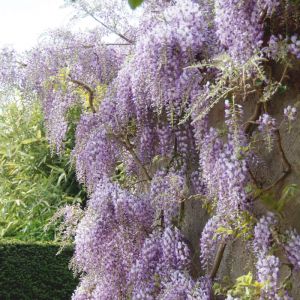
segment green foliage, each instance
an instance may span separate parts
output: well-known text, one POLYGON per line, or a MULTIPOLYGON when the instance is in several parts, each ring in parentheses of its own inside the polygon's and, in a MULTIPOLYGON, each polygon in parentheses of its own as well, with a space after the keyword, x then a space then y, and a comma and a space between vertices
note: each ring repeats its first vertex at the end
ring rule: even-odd
POLYGON ((67 144, 64 154, 60 157, 52 153, 48 143, 46 139, 43 124, 42 113, 39 105, 35 104, 25 110, 21 103, 11 103, 2 107, 0 113, 0 237, 16 237, 23 240, 50 240, 54 238, 54 225, 49 231, 45 232, 44 227, 58 208, 67 204, 76 203, 81 202, 84 195, 83 191, 77 183, 75 177, 75 173, 69 161, 70 153, 70 149, 67 144))
POLYGON ((236 279, 236 282, 232 289, 231 288, 227 293, 241 300, 250 300, 259 299, 261 289, 263 286, 262 284, 254 280, 251 272, 250 272, 246 275, 241 276, 236 279))
POLYGON ((128 2, 131 8, 134 9, 135 9, 142 4, 144 0, 128 0, 128 2))
MULTIPOLYGON (((205 103, 205 106, 200 113, 193 121, 194 122, 202 118, 209 113, 211 109, 221 101, 229 98, 233 95, 238 95, 242 98, 246 96, 248 92, 253 92, 254 87, 250 84, 250 81, 257 81, 262 83, 268 81, 263 65, 265 61, 262 57, 255 55, 249 59, 246 63, 241 65, 235 64, 229 55, 225 54, 221 54, 215 58, 192 65, 187 68, 196 68, 200 69, 211 68, 215 68, 221 71, 221 75, 216 82, 210 85, 209 91, 200 95, 197 102, 192 106, 189 112, 185 115, 181 121, 182 124, 188 119, 199 104, 205 103)), ((268 97, 272 96, 270 91, 264 91, 261 98, 261 101, 266 102, 268 97)), ((210 78, 204 78, 210 83, 210 78)), ((279 85, 276 81, 276 87, 279 85)))
POLYGON ((258 189, 258 190, 254 192, 258 195, 265 206, 280 213, 283 211, 287 203, 294 198, 299 191, 299 188, 297 184, 289 184, 284 187, 281 193, 279 200, 275 197, 274 192, 271 191, 269 192, 262 193, 262 191, 258 189))
POLYGON ((230 235, 235 238, 241 238, 244 240, 248 240, 253 237, 252 236, 252 232, 254 227, 254 220, 250 213, 245 211, 241 213, 231 220, 229 220, 228 224, 226 227, 222 226, 218 227, 216 231, 216 235, 215 238, 220 235, 230 236, 230 235))
POLYGON ((72 272, 68 268, 68 264, 71 258, 73 252, 70 247, 66 248, 60 255, 56 255, 59 249, 59 245, 52 243, 28 243, 17 241, 1 241, 0 242, 0 299, 7 300, 34 300, 50 299, 63 300, 70 299, 73 292, 79 280, 73 278, 72 272))

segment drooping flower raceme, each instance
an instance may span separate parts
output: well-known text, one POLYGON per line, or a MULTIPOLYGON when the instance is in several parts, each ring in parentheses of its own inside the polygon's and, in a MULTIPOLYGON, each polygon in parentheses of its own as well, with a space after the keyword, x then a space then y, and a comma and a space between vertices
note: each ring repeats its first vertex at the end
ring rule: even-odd
POLYGON ((287 241, 284 245, 284 249, 286 253, 288 259, 295 269, 298 270, 300 269, 300 235, 294 230, 290 230, 286 232, 287 237, 287 241))
POLYGON ((271 255, 267 255, 269 256, 263 256, 259 258, 257 263, 258 275, 258 281, 264 284, 263 290, 262 297, 265 297, 265 299, 276 299, 279 282, 279 269, 280 265, 279 258, 271 255))
POLYGON ((164 211, 164 220, 167 224, 171 224, 172 218, 178 214, 180 203, 184 201, 186 187, 185 186, 185 179, 181 175, 174 173, 170 172, 167 174, 163 171, 158 171, 153 178, 151 183, 151 187, 150 196, 152 204, 155 208, 157 212, 164 211))
MULTIPOLYGON (((64 141, 69 132, 69 117, 76 122, 75 145, 73 155, 78 180, 85 184, 90 195, 87 206, 81 213, 76 229, 70 232, 75 235, 75 252, 72 264, 83 275, 72 299, 119 299, 210 300, 211 296, 212 279, 205 276, 197 280, 190 277, 191 252, 179 227, 185 225, 181 218, 186 199, 193 193, 202 196, 213 215, 205 225, 200 239, 201 267, 207 271, 213 267, 219 243, 230 242, 230 236, 239 233, 241 217, 252 212, 252 200, 247 188, 250 182, 248 171, 250 160, 248 138, 242 130, 244 119, 242 107, 230 94, 235 94, 235 87, 231 89, 229 77, 222 83, 222 75, 227 71, 217 67, 219 58, 231 56, 235 64, 241 67, 255 54, 266 57, 265 52, 260 52, 264 36, 264 23, 277 9, 279 1, 264 0, 162 1, 144 1, 146 17, 135 32, 129 32, 135 42, 117 46, 104 45, 98 31, 77 35, 67 31, 52 32, 36 48, 29 51, 21 71, 16 66, 15 52, 3 51, 1 58, 1 81, 13 80, 26 98, 34 96, 42 100, 48 137, 58 152, 63 150, 64 141), (225 102, 225 128, 211 128, 211 119, 206 110, 225 96, 230 99, 225 102), (74 111, 80 110, 80 116, 73 117, 74 111), (211 91, 220 86, 214 97, 211 91)), ((258 223, 254 230, 254 251, 257 256, 257 277, 264 287, 260 297, 267 299, 280 299, 278 276, 280 262, 272 253, 274 217, 266 214, 258 223)), ((289 232, 284 249, 291 263, 298 269, 298 235, 289 232)), ((260 132, 267 137, 273 135, 276 129, 275 119, 264 113, 258 122, 260 132)), ((270 57, 274 58, 280 38, 270 38, 269 47, 270 57)), ((298 38, 293 36, 289 51, 298 57, 298 38)), ((295 110, 287 107, 284 112, 287 121, 295 120, 295 110)), ((246 85, 251 84, 246 77, 246 85)))
POLYGON ((257 122, 258 126, 258 129, 261 133, 267 145, 268 150, 271 151, 273 147, 273 142, 276 129, 276 120, 268 114, 266 113, 264 113, 264 114, 260 116, 257 122))
POLYGON ((267 15, 271 15, 278 5, 280 1, 259 1, 251 0, 247 1, 231 0, 216 0, 215 3, 216 16, 215 20, 216 24, 216 31, 221 43, 227 50, 232 59, 241 64, 246 62, 262 45, 263 33, 263 23, 260 19, 263 11, 267 10, 267 15))
MULTIPOLYGON (((153 233, 150 237, 146 239, 141 250, 140 256, 132 267, 130 273, 130 283, 133 287, 133 299, 156 299, 157 294, 164 295, 168 292, 168 287, 172 284, 174 284, 174 274, 179 271, 188 271, 190 262, 189 254, 189 250, 180 233, 176 228, 167 227, 163 232, 159 232, 153 233)), ((157 299, 166 299, 161 296, 157 299)))
POLYGON ((272 241, 272 231, 271 233, 272 228, 276 225, 277 221, 274 214, 269 212, 268 214, 262 217, 256 225, 254 229, 254 237, 253 244, 254 252, 258 257, 267 255, 270 249, 272 241))
POLYGON ((284 110, 284 116, 288 122, 292 122, 296 120, 297 112, 297 111, 296 107, 293 107, 289 105, 290 106, 285 107, 284 110))

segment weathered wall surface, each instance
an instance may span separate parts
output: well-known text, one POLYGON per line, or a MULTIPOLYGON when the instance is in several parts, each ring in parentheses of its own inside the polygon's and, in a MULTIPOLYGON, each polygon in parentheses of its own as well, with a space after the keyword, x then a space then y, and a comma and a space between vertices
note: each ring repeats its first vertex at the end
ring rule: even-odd
MULTIPOLYGON (((280 126, 280 133, 282 140, 282 146, 287 157, 292 167, 291 173, 273 189, 275 196, 275 201, 279 199, 282 189, 289 184, 296 184, 300 186, 300 77, 300 64, 293 66, 293 69, 288 72, 286 80, 288 88, 284 93, 277 93, 267 105, 267 110, 277 121, 280 126), (298 110, 297 120, 293 124, 292 130, 288 133, 286 124, 281 123, 283 116, 283 109, 288 105, 295 105, 298 110)), ((256 259, 252 253, 250 245, 242 241, 235 241, 227 245, 220 268, 217 275, 220 279, 224 276, 229 276, 232 281, 237 277, 252 271, 255 275, 255 265, 256 259)), ((190 242, 195 253, 194 258, 193 270, 194 274, 201 274, 199 263, 199 240, 203 228, 207 221, 209 216, 201 206, 201 201, 195 200, 186 202, 186 211, 183 231, 190 242)), ((278 146, 275 141, 272 152, 268 152, 264 143, 260 141, 259 146, 259 157, 261 159, 257 165, 252 167, 253 172, 258 181, 262 183, 264 187, 271 184, 282 175, 283 165, 278 146)), ((282 213, 281 223, 284 228, 295 227, 300 234, 300 193, 289 201, 282 213)), ((220 103, 213 110, 210 117, 211 125, 217 127, 224 123, 224 103, 220 103)), ((300 299, 300 272, 294 272, 292 296, 296 299, 300 299)), ((251 116, 254 110, 256 99, 249 99, 244 105, 245 121, 251 116)), ((258 217, 263 214, 269 208, 259 201, 255 201, 254 209, 255 213, 258 217)), ((282 67, 277 67, 272 70, 278 80, 282 74, 282 67)), ((288 268, 283 265, 282 272, 283 277, 288 274, 288 268)), ((281 252, 276 254, 281 256, 281 252)))

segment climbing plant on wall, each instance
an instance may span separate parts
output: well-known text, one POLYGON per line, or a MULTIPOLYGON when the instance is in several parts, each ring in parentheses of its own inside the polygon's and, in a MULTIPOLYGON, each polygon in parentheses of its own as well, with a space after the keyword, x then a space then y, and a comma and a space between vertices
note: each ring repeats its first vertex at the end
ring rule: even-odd
MULTIPOLYGON (((84 34, 74 34, 64 31, 51 32, 35 49, 20 57, 13 50, 5 49, 1 55, 2 75, 5 85, 21 90, 26 97, 36 96, 41 100, 47 127, 47 136, 54 150, 63 154, 66 135, 70 132, 69 111, 75 109, 80 112, 75 133, 75 142, 72 154, 78 180, 86 186, 90 195, 86 208, 78 213, 78 207, 68 207, 63 211, 66 228, 61 231, 74 238, 75 250, 72 265, 82 275, 80 283, 72 299, 213 299, 214 295, 221 294, 228 299, 290 299, 288 279, 280 280, 280 266, 287 264, 291 272, 296 272, 300 265, 300 235, 293 229, 283 230, 281 226, 282 212, 288 199, 296 193, 297 185, 285 185, 280 199, 270 199, 269 192, 283 184, 293 170, 282 143, 282 134, 289 134, 297 117, 297 108, 291 104, 285 107, 280 117, 271 115, 269 107, 276 97, 288 88, 288 74, 300 57, 300 42, 298 38, 299 8, 295 2, 262 0, 167 1, 144 1, 139 22, 126 30, 104 24, 105 29, 84 34), (216 276, 226 247, 238 239, 254 253, 257 273, 240 276, 234 285, 225 286, 216 276), (183 234, 182 229, 187 218, 186 205, 191 200, 201 201, 210 216, 199 238, 200 258, 194 259, 194 250, 183 234), (260 182, 255 176, 254 170, 261 161, 258 145, 266 152, 277 151, 283 165, 278 178, 268 184, 260 182), (271 203, 263 216, 256 214, 255 206, 258 202, 264 204, 271 203), (117 36, 116 43, 108 43, 101 39, 109 30, 117 36), (192 277, 190 272, 196 260, 201 267, 202 276, 192 277), (225 118, 213 119, 214 114, 222 106, 225 118), (246 115, 245 109, 250 101, 254 106, 250 115, 246 115)), ((89 1, 79 1, 79 8, 93 16, 107 17, 104 5, 100 11, 87 5, 89 1)))

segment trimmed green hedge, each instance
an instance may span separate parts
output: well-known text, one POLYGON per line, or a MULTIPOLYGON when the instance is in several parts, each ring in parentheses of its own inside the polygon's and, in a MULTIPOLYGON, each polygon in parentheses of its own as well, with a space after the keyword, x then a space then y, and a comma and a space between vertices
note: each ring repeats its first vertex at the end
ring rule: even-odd
POLYGON ((72 255, 72 248, 65 249, 61 254, 56 255, 59 249, 59 244, 49 243, 10 241, 0 240, 0 300, 33 300, 48 299, 54 300, 59 299, 66 300, 71 298, 72 293, 76 287, 78 280, 74 278, 72 272, 67 268, 72 255))

